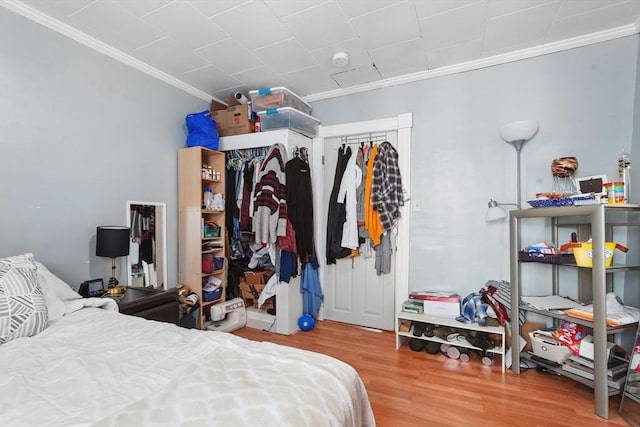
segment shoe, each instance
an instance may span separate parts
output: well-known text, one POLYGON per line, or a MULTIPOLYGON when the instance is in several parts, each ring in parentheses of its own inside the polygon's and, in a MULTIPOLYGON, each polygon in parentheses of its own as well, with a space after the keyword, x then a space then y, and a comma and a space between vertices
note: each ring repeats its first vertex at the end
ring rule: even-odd
POLYGON ((423 335, 425 328, 426 324, 425 324, 421 322, 413 322, 413 330, 412 332, 413 336, 417 337, 421 337, 423 335))

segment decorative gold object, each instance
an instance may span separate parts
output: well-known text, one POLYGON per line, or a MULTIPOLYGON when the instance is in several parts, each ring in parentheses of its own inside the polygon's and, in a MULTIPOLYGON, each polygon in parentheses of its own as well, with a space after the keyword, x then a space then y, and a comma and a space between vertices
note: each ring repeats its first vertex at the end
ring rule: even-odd
POLYGON ((119 286, 112 287, 107 289, 107 292, 111 295, 120 295, 125 293, 126 289, 125 287, 121 286, 117 285, 119 286))

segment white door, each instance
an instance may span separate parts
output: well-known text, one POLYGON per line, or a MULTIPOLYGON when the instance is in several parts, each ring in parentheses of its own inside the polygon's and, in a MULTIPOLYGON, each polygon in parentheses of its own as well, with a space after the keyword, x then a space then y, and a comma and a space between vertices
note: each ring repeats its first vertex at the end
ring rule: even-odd
MULTIPOLYGON (((395 261, 396 248, 392 248, 391 271, 386 274, 377 275, 375 265, 375 253, 370 257, 359 256, 337 259, 335 264, 326 265, 323 286, 325 315, 327 319, 374 328, 389 330, 394 329, 395 261)), ((325 207, 324 212, 318 213, 324 217, 325 226, 324 241, 326 241, 326 226, 327 208, 334 183, 334 178, 338 156, 338 151, 342 144, 342 137, 325 139, 323 144, 324 150, 323 181, 325 207)), ((379 142, 387 140, 396 148, 397 144, 397 131, 391 131, 375 135, 379 142)), ((360 136, 347 137, 347 143, 350 149, 354 152, 359 149, 360 136)), ((391 243, 396 243, 394 238, 391 243)))
MULTIPOLYGON (((335 264, 326 265, 326 244, 328 200, 332 190, 339 147, 342 143, 342 136, 354 138, 370 132, 373 136, 383 134, 398 150, 401 174, 405 190, 409 195, 409 150, 412 121, 412 114, 404 114, 393 118, 321 127, 320 136, 314 140, 316 153, 322 152, 324 156, 317 156, 314 162, 315 168, 321 172, 315 174, 314 193, 315 214, 318 257, 321 265, 320 278, 324 295, 324 301, 321 314, 326 319, 379 329, 394 330, 396 310, 406 298, 408 286, 408 259, 410 210, 408 204, 401 210, 401 218, 397 237, 392 238, 393 256, 389 274, 376 275, 375 258, 358 257, 338 259, 335 264)), ((358 140, 351 148, 358 149, 358 140)))

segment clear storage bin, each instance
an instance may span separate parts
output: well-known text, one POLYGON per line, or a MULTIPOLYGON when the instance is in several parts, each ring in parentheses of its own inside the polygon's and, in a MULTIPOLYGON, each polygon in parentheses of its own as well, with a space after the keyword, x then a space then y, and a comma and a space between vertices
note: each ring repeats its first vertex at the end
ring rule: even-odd
POLYGON ((275 87, 273 88, 264 88, 250 91, 252 111, 256 113, 267 110, 285 107, 292 107, 306 114, 311 114, 312 107, 292 92, 284 87, 275 87))
POLYGON ((257 113, 260 118, 262 131, 284 128, 289 128, 310 137, 317 135, 318 127, 321 121, 311 116, 291 107, 284 107, 282 108, 272 109, 264 111, 260 111, 257 113))

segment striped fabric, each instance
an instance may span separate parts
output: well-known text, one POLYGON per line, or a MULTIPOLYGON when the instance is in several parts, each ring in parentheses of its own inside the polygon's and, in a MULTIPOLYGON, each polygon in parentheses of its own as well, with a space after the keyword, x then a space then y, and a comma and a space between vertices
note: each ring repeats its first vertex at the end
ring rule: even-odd
MULTIPOLYGON (((485 284, 485 288, 488 289, 491 287, 496 288, 492 296, 497 302, 503 305, 507 312, 511 318, 511 287, 509 282, 502 280, 500 281, 490 280, 485 284)), ((520 310, 518 314, 519 316, 519 322, 521 326, 524 323, 526 319, 524 310, 520 310)))
POLYGON ((48 319, 48 313, 43 294, 38 279, 36 266, 31 253, 7 258, 0 259, 0 345, 17 338, 34 336, 46 328, 48 319))

